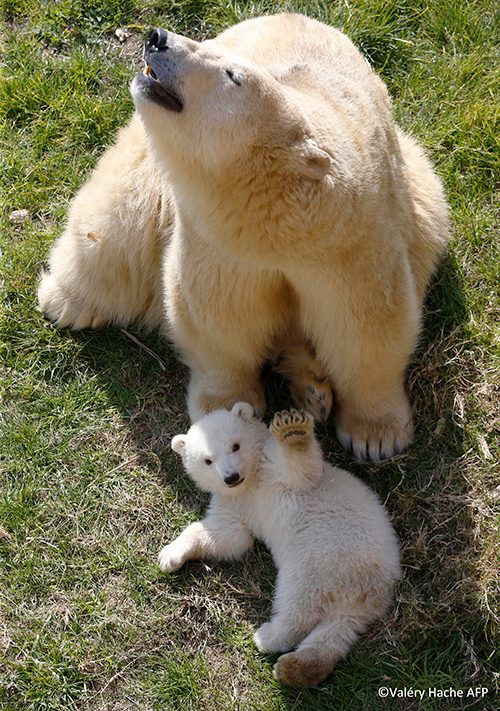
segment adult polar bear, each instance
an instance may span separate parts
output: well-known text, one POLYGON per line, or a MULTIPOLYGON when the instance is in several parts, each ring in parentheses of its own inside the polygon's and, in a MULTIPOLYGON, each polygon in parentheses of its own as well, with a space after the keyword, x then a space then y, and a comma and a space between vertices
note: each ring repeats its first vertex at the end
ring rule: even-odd
POLYGON ((282 352, 281 369, 289 374, 296 403, 321 418, 329 408, 327 376, 335 388, 337 433, 342 443, 360 459, 386 457, 402 450, 412 438, 412 416, 404 385, 405 370, 418 337, 424 290, 447 241, 447 209, 440 183, 419 147, 395 127, 386 88, 345 35, 305 16, 283 14, 246 21, 201 44, 158 28, 151 33, 145 49, 146 72, 135 77, 131 88, 137 112, 73 201, 66 230, 54 246, 38 291, 41 310, 58 325, 82 328, 139 321, 153 328, 167 322, 169 335, 192 371, 187 404, 193 421, 207 411, 245 400, 262 410, 264 399, 260 376, 264 361, 282 352))

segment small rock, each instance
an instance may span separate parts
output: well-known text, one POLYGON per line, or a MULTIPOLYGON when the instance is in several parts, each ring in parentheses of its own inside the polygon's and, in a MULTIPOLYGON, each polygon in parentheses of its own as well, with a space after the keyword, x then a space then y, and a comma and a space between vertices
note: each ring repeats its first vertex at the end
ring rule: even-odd
POLYGON ((114 33, 116 37, 120 43, 125 43, 130 36, 130 32, 128 28, 124 27, 120 28, 117 28, 114 33))
POLYGON ((9 218, 10 223, 21 223, 25 221, 25 220, 29 218, 29 211, 26 209, 18 209, 20 210, 15 210, 10 213, 9 218))
POLYGON ((1 526, 0 527, 0 540, 11 541, 12 539, 8 531, 1 526))
POLYGON ((500 486, 499 484, 496 488, 489 492, 490 499, 492 499, 494 501, 498 501, 500 498, 500 486))
POLYGON ((484 436, 480 435, 478 437, 478 441, 479 447, 483 456, 483 459, 488 460, 492 459, 493 457, 490 450, 487 442, 484 436))

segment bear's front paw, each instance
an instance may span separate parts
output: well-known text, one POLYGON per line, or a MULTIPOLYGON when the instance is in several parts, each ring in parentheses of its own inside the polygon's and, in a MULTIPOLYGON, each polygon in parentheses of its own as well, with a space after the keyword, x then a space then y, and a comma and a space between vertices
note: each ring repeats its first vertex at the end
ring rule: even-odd
POLYGON ((187 559, 187 551, 174 541, 174 542, 165 546, 159 553, 158 558, 159 565, 162 571, 171 573, 181 568, 187 559))
POLYGON ((288 411, 279 411, 274 417, 269 428, 271 434, 279 441, 287 446, 302 447, 307 447, 313 438, 314 426, 314 418, 310 413, 303 411, 292 410, 288 411))
POLYGON ((358 460, 363 461, 369 458, 374 462, 391 457, 402 452, 412 440, 413 434, 413 428, 411 412, 409 405, 405 404, 398 413, 372 419, 354 415, 348 412, 341 414, 337 421, 337 436, 346 450, 351 451, 358 460))

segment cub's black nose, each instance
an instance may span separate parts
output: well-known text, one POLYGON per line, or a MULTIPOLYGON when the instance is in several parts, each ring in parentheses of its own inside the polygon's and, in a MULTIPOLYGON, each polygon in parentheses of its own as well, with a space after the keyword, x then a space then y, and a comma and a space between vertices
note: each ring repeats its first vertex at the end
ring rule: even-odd
POLYGON ((240 476, 238 472, 234 472, 224 478, 224 482, 229 486, 234 486, 239 480, 240 476))
POLYGON ((146 51, 152 52, 159 51, 165 51, 168 47, 167 41, 168 37, 167 31, 161 28, 154 28, 150 33, 146 41, 145 46, 146 51))

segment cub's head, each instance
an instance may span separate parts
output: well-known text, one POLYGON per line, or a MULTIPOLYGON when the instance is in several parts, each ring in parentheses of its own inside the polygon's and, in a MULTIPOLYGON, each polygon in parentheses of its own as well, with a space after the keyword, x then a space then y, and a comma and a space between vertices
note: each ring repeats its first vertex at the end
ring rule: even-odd
POLYGON ((208 414, 192 425, 187 434, 176 435, 172 440, 172 449, 181 456, 187 472, 200 488, 211 493, 225 493, 244 490, 251 482, 262 450, 263 442, 267 434, 267 427, 254 416, 253 407, 247 403, 238 402, 231 411, 220 409, 208 414))
POLYGON ((218 43, 217 39, 200 42, 157 28, 151 32, 144 49, 145 71, 134 78, 131 89, 135 104, 158 156, 173 176, 195 164, 209 171, 219 171, 229 164, 244 161, 253 145, 283 149, 290 168, 313 180, 321 179, 330 169, 330 157, 310 137, 300 105, 271 72, 218 43))

